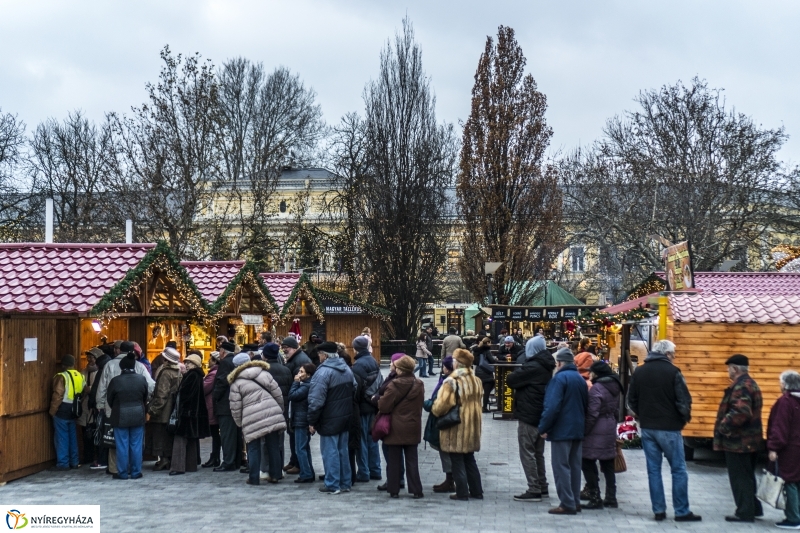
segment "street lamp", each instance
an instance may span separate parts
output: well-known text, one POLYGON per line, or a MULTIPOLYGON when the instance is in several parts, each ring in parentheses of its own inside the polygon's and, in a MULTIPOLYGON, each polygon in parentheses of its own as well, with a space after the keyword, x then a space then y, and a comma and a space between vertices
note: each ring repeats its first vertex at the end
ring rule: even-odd
POLYGON ((501 262, 485 262, 485 273, 487 280, 487 287, 488 305, 493 305, 494 301, 494 293, 492 285, 493 274, 498 270, 503 263, 501 262))

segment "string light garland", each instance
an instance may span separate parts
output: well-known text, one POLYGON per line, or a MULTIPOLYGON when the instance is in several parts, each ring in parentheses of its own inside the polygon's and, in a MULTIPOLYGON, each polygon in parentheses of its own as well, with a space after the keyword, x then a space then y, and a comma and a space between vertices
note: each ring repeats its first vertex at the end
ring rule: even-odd
POLYGON ((92 309, 89 314, 104 323, 120 317, 122 313, 132 312, 133 306, 131 301, 140 297, 143 285, 145 280, 154 281, 156 272, 166 278, 174 287, 180 300, 189 307, 188 312, 191 318, 209 326, 213 319, 209 311, 209 305, 203 298, 199 290, 189 276, 187 271, 179 262, 165 241, 160 241, 154 248, 145 255, 136 267, 128 271, 125 277, 112 288, 92 309))
POLYGON ((654 272, 632 290, 625 299, 625 301, 629 301, 651 294, 666 290, 666 284, 664 280, 654 272))
POLYGON ((367 314, 373 317, 383 320, 387 320, 391 315, 390 311, 370 304, 356 301, 342 294, 316 288, 307 274, 303 273, 294 288, 287 300, 282 315, 284 321, 290 314, 294 315, 296 311, 296 307, 300 300, 306 300, 311 306, 313 313, 320 322, 324 322, 324 315, 320 307, 319 302, 323 300, 328 300, 346 305, 351 305, 360 307, 367 314))
POLYGON ((231 281, 228 285, 225 290, 209 308, 209 313, 215 321, 226 313, 233 303, 238 295, 238 290, 240 287, 247 286, 251 287, 262 308, 267 312, 273 322, 277 321, 280 317, 279 307, 261 278, 258 274, 258 269, 254 263, 248 261, 231 281))
POLYGON ((644 308, 641 304, 633 310, 610 314, 599 310, 592 312, 587 311, 577 317, 576 322, 582 326, 594 326, 604 328, 608 328, 619 323, 629 321, 639 321, 647 319, 655 315, 657 312, 644 308))
POLYGON ((800 271, 800 265, 789 264, 800 258, 800 246, 780 245, 772 249, 771 251, 775 264, 776 270, 783 272, 795 272, 800 271))

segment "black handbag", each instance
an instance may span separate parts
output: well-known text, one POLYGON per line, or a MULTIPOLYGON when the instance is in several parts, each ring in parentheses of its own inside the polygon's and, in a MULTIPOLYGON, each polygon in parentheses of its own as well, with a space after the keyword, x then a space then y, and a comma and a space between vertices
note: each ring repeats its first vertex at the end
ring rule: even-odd
POLYGON ((180 420, 180 395, 177 391, 174 396, 173 407, 166 428, 169 434, 175 434, 178 428, 180 420))
POLYGON ((108 421, 104 419, 102 427, 102 446, 109 448, 115 448, 116 446, 115 438, 114 433, 114 429, 108 421))
POLYGON ((72 415, 76 420, 82 416, 83 410, 82 402, 83 396, 83 391, 79 392, 76 391, 73 378, 71 372, 66 371, 66 373, 69 377, 72 386, 73 396, 73 402, 71 408, 72 415))
POLYGON ((458 386, 456 386, 455 395, 456 393, 456 404, 445 414, 437 419, 437 428, 440 430, 448 429, 461 423, 460 412, 459 399, 458 386))

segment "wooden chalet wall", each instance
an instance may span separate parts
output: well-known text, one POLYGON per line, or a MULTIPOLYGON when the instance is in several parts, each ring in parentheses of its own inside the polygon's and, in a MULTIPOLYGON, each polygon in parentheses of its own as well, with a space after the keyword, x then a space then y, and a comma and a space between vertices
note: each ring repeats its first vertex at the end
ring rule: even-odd
MULTIPOLYGON (((354 338, 360 335, 364 327, 370 327, 373 341, 373 355, 377 362, 380 363, 382 324, 381 319, 365 315, 328 315, 321 326, 325 332, 324 337, 325 341, 342 342, 347 348, 348 353, 353 356, 352 342, 354 338)), ((287 336, 294 318, 300 318, 300 328, 303 335, 303 344, 307 341, 311 334, 319 328, 315 329, 316 321, 315 317, 307 315, 293 317, 287 317, 284 323, 276 326, 276 333, 282 337, 287 336)))
POLYGON ((779 376, 785 370, 791 369, 798 370, 797 354, 800 343, 800 325, 787 325, 748 323, 716 323, 674 322, 671 326, 671 339, 676 345, 675 364, 681 369, 693 398, 692 420, 683 431, 683 436, 712 438, 718 408, 724 392, 730 383, 725 362, 732 354, 740 353, 748 356, 750 363, 750 374, 758 382, 763 394, 763 404, 762 417, 765 436, 770 409, 780 395, 779 376))
POLYGON ((0 482, 4 482, 40 471, 53 464, 55 453, 53 446, 53 423, 48 411, 49 409, 53 378, 60 369, 59 362, 62 354, 78 352, 79 322, 78 318, 33 317, 29 315, 13 315, 0 321, 0 482), (37 338, 37 361, 24 362, 24 338, 37 338))

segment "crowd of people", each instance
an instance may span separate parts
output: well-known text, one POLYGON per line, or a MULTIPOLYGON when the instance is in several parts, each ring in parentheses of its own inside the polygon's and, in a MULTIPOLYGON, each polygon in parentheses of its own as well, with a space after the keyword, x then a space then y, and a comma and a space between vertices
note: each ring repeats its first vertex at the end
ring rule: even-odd
MULTIPOLYGON (((585 510, 618 507, 615 462, 618 453, 616 424, 623 386, 609 364, 593 356, 584 342, 550 351, 542 335, 529 338, 521 350, 515 337, 504 338, 505 352, 494 356, 487 340, 476 341, 469 350, 454 330, 443 340, 441 374, 429 399, 417 373, 426 378, 433 353, 424 332, 418 336, 416 359, 402 353, 392 355, 386 378, 374 358, 368 331, 352 340, 353 358, 343 344, 318 339, 302 348, 292 335, 276 343, 266 332, 258 345, 240 346, 221 336, 206 374, 199 354, 190 352, 184 359, 174 345, 168 346, 151 364, 136 342, 119 341, 89 350, 84 372, 75 371, 75 357, 62 357, 63 371, 54 377, 51 410, 55 425, 56 470, 80 467, 75 423, 84 426, 84 461, 118 479, 141 479, 143 456, 155 459, 153 469, 180 475, 202 467, 248 473, 246 484, 279 483, 286 475, 296 475, 295 483, 323 482, 318 492, 332 495, 349 492, 354 483, 382 480, 385 463, 385 482, 377 487, 396 499, 404 488, 416 499, 425 497, 419 471, 418 446, 423 440, 438 452, 445 481, 432 487, 435 493, 449 493, 452 500, 483 499, 484 489, 474 454, 480 450, 483 418, 494 382, 492 367, 500 358, 520 364, 506 380, 514 391, 519 457, 528 487, 513 500, 538 503, 551 497, 546 470, 545 441, 550 442, 550 463, 555 491, 550 515, 575 515, 585 510), (309 442, 318 435, 324 475, 317 476, 309 442), (212 437, 212 455, 200 466, 200 439, 212 437), (290 436, 290 452, 284 455, 285 432, 290 436)), ((696 522, 702 519, 690 509, 682 430, 691 419, 692 396, 675 362, 676 345, 665 339, 654 344, 644 363, 633 374, 627 397, 629 411, 638 419, 646 462, 652 511, 656 522, 668 517, 661 472, 663 457, 669 462, 672 478, 672 499, 675 522, 696 522)), ((749 372, 749 358, 738 353, 725 361, 732 384, 723 395, 714 432, 714 449, 724 453, 736 510, 726 521, 751 522, 764 513, 756 496, 756 458, 762 448, 761 391, 749 372)), ((788 370, 780 375, 781 396, 770 411, 766 444, 770 460, 785 482, 786 516, 779 528, 800 529, 800 374, 788 370)))

